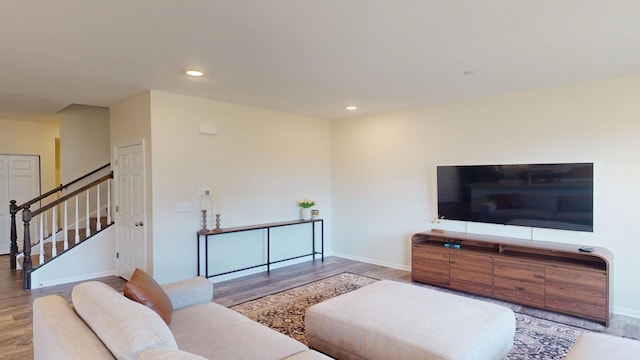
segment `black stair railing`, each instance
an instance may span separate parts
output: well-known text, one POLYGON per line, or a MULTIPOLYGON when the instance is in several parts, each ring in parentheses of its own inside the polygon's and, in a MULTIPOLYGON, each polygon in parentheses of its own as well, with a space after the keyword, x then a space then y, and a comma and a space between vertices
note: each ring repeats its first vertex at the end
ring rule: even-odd
POLYGON ((101 171, 110 167, 110 164, 108 163, 86 174, 81 176, 66 184, 62 184, 55 188, 32 199, 27 201, 20 205, 17 205, 17 200, 11 200, 9 208, 11 222, 10 227, 10 269, 16 269, 17 267, 16 257, 18 254, 16 218, 16 214, 20 211, 25 209, 25 207, 29 207, 33 204, 37 203, 50 196, 66 189, 70 186, 79 182, 101 171))
MULTIPOLYGON (((23 270, 23 289, 31 289, 31 271, 33 270, 33 266, 31 256, 31 249, 32 245, 31 240, 31 221, 34 217, 42 215, 47 211, 54 208, 72 198, 76 197, 80 194, 89 190, 98 187, 100 184, 114 178, 112 170, 109 174, 102 177, 65 195, 54 201, 37 209, 32 211, 29 204, 22 206, 22 216, 24 224, 24 242, 23 247, 24 259, 22 268, 23 270)), ((107 213, 111 210, 107 208, 107 213)), ((88 207, 85 211, 89 212, 88 207)), ((52 247, 56 246, 55 242, 52 247)), ((99 217, 98 213, 98 221, 100 221, 99 217)), ((80 230, 77 228, 76 232, 80 230)))

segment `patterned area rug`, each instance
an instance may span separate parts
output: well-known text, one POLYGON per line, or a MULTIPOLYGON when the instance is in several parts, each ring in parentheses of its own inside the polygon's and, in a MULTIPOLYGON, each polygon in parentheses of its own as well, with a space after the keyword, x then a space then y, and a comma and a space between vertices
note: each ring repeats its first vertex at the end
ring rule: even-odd
MULTIPOLYGON (((307 308, 317 303, 373 283, 379 280, 349 273, 344 273, 278 293, 266 296, 230 307, 234 310, 262 324, 302 342, 307 344, 304 325, 304 315, 307 308)), ((568 351, 581 333, 581 329, 526 315, 516 313, 516 331, 514 346, 505 359, 564 359, 568 351)))

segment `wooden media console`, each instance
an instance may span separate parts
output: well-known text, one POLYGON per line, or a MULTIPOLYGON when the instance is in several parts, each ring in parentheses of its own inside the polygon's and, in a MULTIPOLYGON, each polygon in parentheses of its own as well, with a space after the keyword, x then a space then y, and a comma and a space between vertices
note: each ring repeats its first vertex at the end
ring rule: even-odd
POLYGON ((581 252, 578 245, 445 231, 441 232, 429 231, 412 235, 412 280, 508 301, 524 305, 568 314, 600 322, 608 327, 611 313, 611 267, 613 256, 607 249, 594 247, 592 252, 581 252))

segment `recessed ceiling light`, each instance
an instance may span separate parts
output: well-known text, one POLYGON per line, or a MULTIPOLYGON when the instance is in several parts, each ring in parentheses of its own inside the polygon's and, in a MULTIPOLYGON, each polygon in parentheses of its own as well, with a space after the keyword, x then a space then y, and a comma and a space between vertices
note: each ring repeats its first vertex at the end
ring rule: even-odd
POLYGON ((185 74, 194 77, 200 77, 204 75, 205 74, 201 71, 197 70, 185 70, 185 74))
POLYGON ((358 107, 353 105, 349 106, 346 106, 345 109, 348 110, 353 111, 358 109, 358 107))

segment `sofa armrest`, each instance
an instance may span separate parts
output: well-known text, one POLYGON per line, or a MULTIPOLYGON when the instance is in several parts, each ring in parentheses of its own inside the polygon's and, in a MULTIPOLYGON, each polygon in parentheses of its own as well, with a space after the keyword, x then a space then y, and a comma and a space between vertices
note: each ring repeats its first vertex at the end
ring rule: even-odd
POLYGON ((213 284, 204 277, 197 277, 195 278, 189 279, 162 285, 162 287, 170 299, 174 310, 175 310, 189 306, 213 301, 212 300, 213 294, 213 284))

